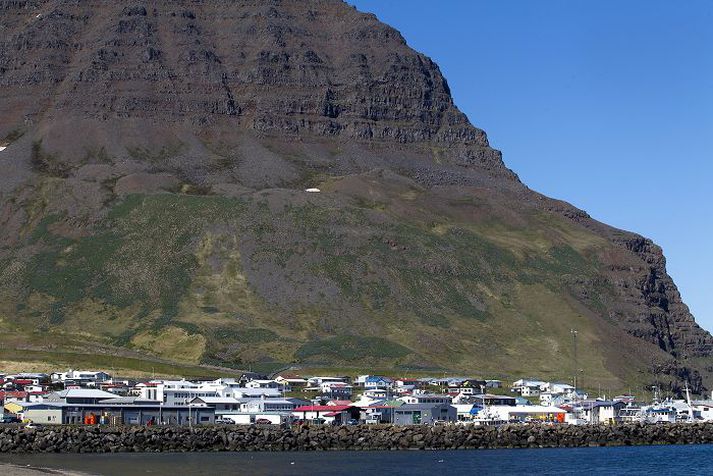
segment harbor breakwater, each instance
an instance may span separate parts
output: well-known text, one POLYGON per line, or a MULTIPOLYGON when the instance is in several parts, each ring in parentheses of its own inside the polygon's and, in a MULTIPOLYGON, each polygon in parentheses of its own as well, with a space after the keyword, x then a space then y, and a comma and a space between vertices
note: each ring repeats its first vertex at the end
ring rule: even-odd
POLYGON ((226 426, 188 428, 180 427, 77 427, 65 426, 34 428, 7 427, 0 429, 0 453, 81 453, 148 452, 299 451, 326 451, 349 450, 363 451, 386 450, 420 450, 529 448, 538 447, 549 448, 602 446, 681 444, 713 444, 713 424, 685 424, 647 425, 629 424, 616 426, 522 425, 510 425, 496 428, 460 425, 399 427, 387 425, 274 427, 226 426))

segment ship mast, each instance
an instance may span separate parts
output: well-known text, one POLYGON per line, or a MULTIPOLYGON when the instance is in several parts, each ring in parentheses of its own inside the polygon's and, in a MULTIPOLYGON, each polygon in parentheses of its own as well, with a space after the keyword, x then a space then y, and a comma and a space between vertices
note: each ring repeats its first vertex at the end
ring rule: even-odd
POLYGON ((687 380, 685 386, 686 395, 686 399, 688 407, 689 413, 689 421, 692 422, 694 421, 693 409, 691 403, 689 388, 687 380))

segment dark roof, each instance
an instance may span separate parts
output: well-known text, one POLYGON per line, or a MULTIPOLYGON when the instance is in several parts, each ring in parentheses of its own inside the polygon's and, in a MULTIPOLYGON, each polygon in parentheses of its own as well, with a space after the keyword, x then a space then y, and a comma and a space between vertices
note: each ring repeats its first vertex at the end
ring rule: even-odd
POLYGON ((625 406, 626 404, 621 401, 601 401, 598 400, 594 401, 585 401, 580 403, 581 408, 589 409, 598 407, 613 406, 625 406))
POLYGON ((342 412, 353 407, 350 405, 309 405, 296 408, 292 411, 297 412, 342 412))
POLYGON ((441 403, 425 403, 421 404, 406 404, 396 408, 396 411, 411 410, 423 410, 444 407, 452 407, 452 405, 441 403))

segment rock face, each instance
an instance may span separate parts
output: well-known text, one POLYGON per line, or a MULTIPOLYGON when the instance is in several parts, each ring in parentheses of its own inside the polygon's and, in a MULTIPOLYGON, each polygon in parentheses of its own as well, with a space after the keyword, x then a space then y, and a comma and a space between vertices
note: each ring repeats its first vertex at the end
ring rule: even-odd
POLYGON ((627 283, 622 279, 623 294, 637 300, 638 311, 626 319, 631 333, 654 343, 662 349, 675 355, 687 355, 693 357, 701 357, 710 356, 713 349, 713 343, 708 333, 702 331, 691 318, 689 309, 683 302, 674 282, 666 271, 666 261, 661 249, 650 240, 638 237, 625 239, 621 245, 638 256, 647 264, 638 270, 638 276, 627 283))
POLYGON ((707 385, 713 338, 694 321, 667 272, 661 249, 641 236, 607 227, 567 204, 541 196, 522 185, 480 131, 454 105, 447 82, 432 60, 410 49, 398 32, 339 0, 279 1, 132 1, 0 0, 0 147, 0 288, 0 329, 8 346, 104 353, 127 348, 138 354, 230 366, 308 364, 475 370, 504 375, 545 372, 558 379, 581 371, 585 379, 618 388, 657 382, 677 390, 687 381, 699 391, 707 385), (579 329, 580 352, 575 370, 570 329, 579 329), (303 189, 317 185, 324 193, 305 197, 303 189), (45 342, 31 337, 39 328, 45 342))
MULTIPOLYGON (((178 124, 187 131, 242 128, 265 134, 293 137, 309 135, 402 143, 458 144, 457 160, 480 163, 508 176, 497 152, 489 148, 485 132, 475 128, 454 105, 446 80, 432 60, 410 49, 397 31, 377 21, 374 16, 359 14, 342 1, 326 0, 306 3, 236 1, 132 3, 34 1, 2 2, 2 27, 5 32, 0 59, 0 80, 8 106, 0 124, 5 130, 28 122, 49 125, 55 132, 53 147, 77 149, 60 136, 89 121, 92 133, 117 127, 120 152, 125 152, 127 133, 140 136, 147 132, 172 135, 178 124)), ((96 147, 107 147, 104 136, 94 143, 96 147)), ((88 137, 82 141, 85 147, 94 141, 88 137)))
POLYGON ((486 449, 509 448, 550 448, 678 444, 711 444, 713 440, 713 427, 709 424, 643 425, 627 424, 618 426, 558 426, 514 425, 502 427, 454 426, 435 427, 427 426, 400 427, 371 425, 354 427, 307 427, 285 428, 274 427, 200 428, 190 430, 186 428, 97 428, 63 427, 29 430, 10 428, 0 429, 0 451, 4 453, 104 453, 254 451, 362 451, 486 449))

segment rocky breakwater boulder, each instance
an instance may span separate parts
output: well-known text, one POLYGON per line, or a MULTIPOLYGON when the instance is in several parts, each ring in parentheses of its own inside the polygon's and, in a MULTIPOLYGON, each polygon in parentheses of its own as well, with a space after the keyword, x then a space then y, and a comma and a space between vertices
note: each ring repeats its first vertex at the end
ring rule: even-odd
POLYGON ((398 427, 389 425, 377 426, 335 426, 288 427, 267 426, 237 427, 223 426, 190 428, 178 427, 117 427, 107 428, 70 426, 35 428, 8 427, 0 429, 0 453, 96 453, 119 452, 168 452, 273 451, 402 450, 411 449, 426 450, 555 447, 569 447, 713 443, 713 424, 677 424, 669 425, 571 426, 518 425, 490 428, 463 425, 398 427))

